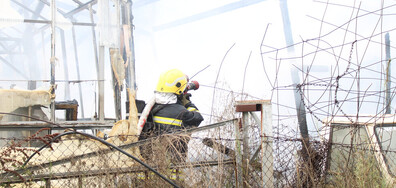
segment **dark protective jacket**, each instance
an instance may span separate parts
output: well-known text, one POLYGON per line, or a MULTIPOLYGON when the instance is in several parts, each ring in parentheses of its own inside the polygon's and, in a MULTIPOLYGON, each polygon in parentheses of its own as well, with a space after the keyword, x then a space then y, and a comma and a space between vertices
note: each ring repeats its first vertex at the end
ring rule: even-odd
POLYGON ((153 111, 153 116, 152 116, 155 127, 159 131, 158 134, 169 133, 186 128, 187 129, 200 126, 198 125, 203 121, 203 117, 199 112, 196 106, 191 102, 183 106, 179 102, 174 104, 158 104, 154 106, 153 111))
MULTIPOLYGON (((151 111, 147 121, 143 128, 141 135, 139 136, 139 140, 143 140, 148 138, 170 133, 185 129, 189 129, 191 128, 198 127, 203 120, 203 118, 194 104, 190 102, 183 106, 181 100, 178 100, 177 103, 171 104, 155 104, 151 111)), ((187 150, 187 145, 189 138, 184 136, 180 136, 173 140, 173 146, 169 147, 168 145, 168 149, 171 155, 174 155, 173 158, 179 161, 184 161, 187 150)), ((140 147, 141 153, 144 158, 149 159, 152 151, 151 150, 151 145, 148 145, 140 147)))
POLYGON ((203 121, 203 117, 199 112, 197 107, 193 103, 189 102, 184 106, 182 105, 180 100, 178 100, 177 103, 171 104, 155 104, 151 111, 147 122, 144 126, 142 131, 143 137, 146 137, 145 134, 150 134, 154 133, 154 135, 158 135, 175 132, 175 131, 197 127, 203 121))

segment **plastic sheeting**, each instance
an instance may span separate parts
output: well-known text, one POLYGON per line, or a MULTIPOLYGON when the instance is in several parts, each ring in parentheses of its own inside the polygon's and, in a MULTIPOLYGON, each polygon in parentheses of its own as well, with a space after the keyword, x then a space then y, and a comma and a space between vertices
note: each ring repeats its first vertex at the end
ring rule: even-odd
POLYGON ((8 0, 1 0, 0 3, 0 28, 11 27, 20 23, 23 23, 23 17, 16 11, 10 6, 10 1, 8 0))
MULTIPOLYGON (((49 91, 43 90, 29 90, 7 89, 0 89, 0 112, 4 113, 8 113, 12 112, 21 107, 26 107, 38 105, 43 106, 47 106, 48 108, 51 102, 51 94, 49 91)), ((0 114, 0 120, 3 118, 4 114, 0 114)))
POLYGON ((99 45, 114 48, 119 48, 120 44, 120 37, 119 39, 120 31, 120 14, 119 9, 120 11, 120 5, 119 0, 98 0, 98 10, 97 12, 99 20, 98 19, 99 39, 99 45))

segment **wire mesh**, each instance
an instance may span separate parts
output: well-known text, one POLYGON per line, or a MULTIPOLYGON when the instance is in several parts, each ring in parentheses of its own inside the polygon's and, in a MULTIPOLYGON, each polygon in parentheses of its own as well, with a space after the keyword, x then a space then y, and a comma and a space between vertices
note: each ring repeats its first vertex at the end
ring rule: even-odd
MULTIPOLYGON (((372 185, 381 184, 388 186, 381 174, 381 169, 375 156, 377 151, 373 149, 364 127, 342 126, 334 128, 331 143, 317 141, 312 137, 308 145, 301 139, 286 136, 275 131, 273 137, 264 137, 272 142, 273 155, 269 157, 268 150, 261 152, 263 143, 259 133, 260 126, 252 120, 248 138, 248 150, 244 150, 244 138, 236 138, 236 131, 239 126, 238 120, 232 120, 212 127, 208 129, 200 129, 172 134, 164 135, 133 143, 120 144, 116 148, 105 145, 103 140, 76 134, 65 135, 51 142, 60 133, 42 136, 35 134, 26 138, 2 138, 0 185, 4 186, 13 185, 29 186, 74 187, 173 187, 152 171, 118 150, 118 148, 136 157, 173 182, 180 187, 262 187, 269 176, 273 178, 271 184, 275 187, 320 187, 325 185, 340 186, 344 185, 349 186, 362 185, 360 181, 341 184, 347 181, 349 176, 370 176, 372 185), (50 145, 41 150, 36 146, 27 146, 32 141, 50 145), (266 166, 264 161, 273 159, 272 166, 266 166), (249 158, 244 158, 244 151, 248 151, 249 158), (238 153, 242 154, 242 160, 238 161, 238 153), (302 152, 305 145, 307 154, 302 152), (238 143, 243 144, 238 149, 238 143), (305 161, 305 154, 309 160, 305 161), (27 161, 26 167, 22 165, 27 161)), ((389 163, 390 171, 394 172, 394 160, 395 152, 391 136, 394 131, 393 127, 385 127, 379 126, 375 129, 381 145, 381 150, 389 163)), ((291 129, 289 134, 294 134, 291 129)), ((44 129, 39 132, 48 131, 44 129)))

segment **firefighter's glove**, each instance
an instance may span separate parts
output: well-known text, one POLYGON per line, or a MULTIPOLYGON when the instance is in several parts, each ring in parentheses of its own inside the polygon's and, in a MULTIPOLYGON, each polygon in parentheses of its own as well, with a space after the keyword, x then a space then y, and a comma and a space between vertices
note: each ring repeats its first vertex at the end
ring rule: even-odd
POLYGON ((183 95, 182 100, 182 105, 185 106, 192 101, 190 101, 191 94, 189 93, 187 93, 183 95))

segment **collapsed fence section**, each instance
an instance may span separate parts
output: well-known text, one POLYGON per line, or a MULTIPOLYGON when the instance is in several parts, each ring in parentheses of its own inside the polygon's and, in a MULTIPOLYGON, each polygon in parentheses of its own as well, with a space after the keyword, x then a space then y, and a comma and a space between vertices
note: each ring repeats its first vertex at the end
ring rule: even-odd
MULTIPOLYGON (((25 184, 43 186, 63 186, 68 185, 90 187, 94 187, 98 185, 117 187, 121 185, 150 187, 164 184, 164 180, 168 182, 170 186, 195 187, 207 187, 216 186, 237 187, 248 186, 257 187, 266 184, 273 186, 273 167, 272 140, 269 131, 266 136, 263 132, 271 130, 271 104, 266 100, 266 105, 260 104, 252 111, 261 111, 262 122, 254 113, 244 113, 243 119, 234 119, 166 135, 157 136, 136 142, 113 145, 109 142, 114 139, 109 137, 107 141, 85 133, 73 131, 64 133, 51 135, 46 141, 42 139, 44 146, 40 148, 28 147, 22 147, 23 143, 31 140, 22 138, 19 143, 10 142, 2 148, 9 151, 8 156, 16 158, 13 164, 5 164, 0 175, 2 184, 6 185, 13 184, 25 184), (266 130, 264 130, 262 121, 266 123, 266 130), (262 110, 266 106, 266 111, 262 110)), ((127 140, 125 135, 117 135, 117 140, 127 140)), ((249 108, 245 103, 241 105, 249 108)))
MULTIPOLYGON (((301 153, 304 146, 302 139, 285 136, 286 127, 280 132, 274 131, 272 136, 265 134, 261 134, 262 126, 261 122, 257 122, 254 113, 247 112, 241 119, 235 119, 187 130, 182 132, 158 136, 136 142, 117 145, 108 142, 111 138, 105 140, 89 134, 73 131, 57 134, 47 135, 43 137, 36 134, 24 139, 10 138, 2 138, 0 181, 0 186, 17 185, 28 186, 65 187, 174 187, 263 187, 306 187, 330 185, 336 186, 358 186, 362 184, 392 186, 387 180, 378 162, 379 157, 383 155, 384 163, 389 165, 390 173, 395 171, 393 160, 396 152, 393 142, 394 124, 385 125, 384 123, 375 126, 344 124, 332 124, 329 142, 321 141, 315 138, 311 139, 310 147, 305 149, 309 157, 307 162, 301 153), (28 141, 39 141, 48 146, 40 148, 32 146, 28 147, 28 141), (374 137, 381 147, 374 147, 373 142, 374 137), (271 144, 272 149, 264 148, 265 144, 271 144), (356 181, 350 177, 356 177, 356 181), (270 156, 269 151, 273 152, 270 156)), ((119 135, 120 139, 126 135, 119 135)))
MULTIPOLYGON (((177 185, 185 187, 203 186, 238 185, 235 180, 236 172, 235 152, 236 144, 239 140, 235 139, 235 127, 239 125, 239 120, 235 119, 224 122, 197 128, 175 134, 164 135, 150 139, 129 144, 116 146, 123 152, 119 151, 114 147, 106 144, 104 140, 76 132, 70 132, 54 135, 50 138, 60 137, 56 139, 43 141, 49 145, 42 149, 31 147, 22 147, 20 143, 27 142, 26 138, 16 141, 9 139, 3 148, 10 151, 8 155, 15 159, 15 163, 3 168, 0 177, 2 185, 17 184, 23 184, 43 186, 75 186, 94 187, 98 185, 114 187, 118 187, 123 184, 131 186, 152 186, 164 184, 164 179, 137 161, 141 161, 177 185), (188 143, 188 151, 180 152, 180 142, 188 143), (137 160, 130 158, 136 156, 137 160), (122 152, 129 153, 129 156, 122 152), (24 161, 28 162, 23 166, 24 161)), ((259 185, 261 181, 260 171, 250 180, 249 184, 259 185)))

